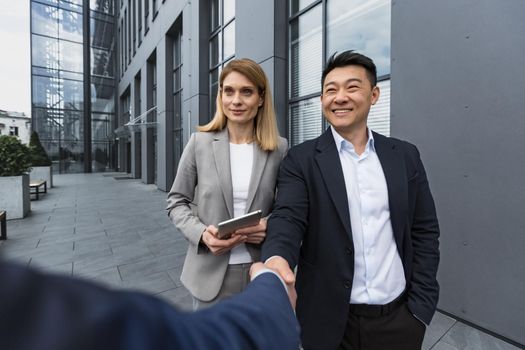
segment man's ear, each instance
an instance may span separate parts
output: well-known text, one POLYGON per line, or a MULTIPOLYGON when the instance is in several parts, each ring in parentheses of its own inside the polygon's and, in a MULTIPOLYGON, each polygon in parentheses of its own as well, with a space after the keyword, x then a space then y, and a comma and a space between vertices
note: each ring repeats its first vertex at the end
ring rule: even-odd
POLYGON ((375 105, 378 100, 380 96, 380 90, 378 86, 377 85, 373 87, 372 91, 372 95, 371 104, 374 105, 375 105))

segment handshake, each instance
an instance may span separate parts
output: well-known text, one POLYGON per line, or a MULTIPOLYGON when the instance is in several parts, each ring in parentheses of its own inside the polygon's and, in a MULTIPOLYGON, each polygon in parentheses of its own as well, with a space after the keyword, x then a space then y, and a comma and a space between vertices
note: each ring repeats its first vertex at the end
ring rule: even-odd
POLYGON ((290 268, 288 262, 283 258, 279 256, 274 256, 268 259, 267 259, 265 263, 258 262, 253 264, 250 269, 250 276, 252 281, 255 278, 260 274, 264 272, 271 272, 277 274, 280 278, 286 288, 290 302, 294 310, 296 306, 297 294, 295 288, 295 276, 293 272, 290 268))

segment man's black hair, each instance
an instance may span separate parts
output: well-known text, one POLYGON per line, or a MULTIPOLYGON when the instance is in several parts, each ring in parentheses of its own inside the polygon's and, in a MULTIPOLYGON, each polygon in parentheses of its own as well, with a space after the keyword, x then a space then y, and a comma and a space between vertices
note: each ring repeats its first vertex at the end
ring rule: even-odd
POLYGON ((372 87, 376 86, 377 82, 377 70, 375 65, 373 61, 368 57, 352 50, 348 50, 339 54, 335 53, 329 58, 322 73, 322 84, 321 89, 325 88, 324 87, 324 83, 325 79, 329 72, 336 68, 344 67, 352 65, 362 66, 366 71, 367 77, 370 82, 372 87))

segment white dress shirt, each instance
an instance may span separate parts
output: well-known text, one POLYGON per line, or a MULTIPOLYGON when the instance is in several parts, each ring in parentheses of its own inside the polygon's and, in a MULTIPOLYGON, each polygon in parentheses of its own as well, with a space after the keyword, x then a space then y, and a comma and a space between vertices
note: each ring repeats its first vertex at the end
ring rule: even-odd
POLYGON ((364 151, 361 155, 357 154, 353 145, 341 136, 331 127, 332 133, 335 141, 342 166, 348 201, 354 249, 354 275, 350 303, 365 304, 386 304, 398 297, 405 290, 406 282, 403 267, 394 238, 390 217, 390 213, 386 180, 374 146, 373 133, 368 128, 368 140, 364 151))
MULTIPOLYGON (((246 212, 246 205, 253 164, 253 143, 247 144, 236 144, 230 143, 230 161, 232 181, 234 218, 244 215, 246 212)), ((229 264, 236 264, 251 263, 252 259, 244 243, 242 243, 231 250, 229 261, 229 264)))

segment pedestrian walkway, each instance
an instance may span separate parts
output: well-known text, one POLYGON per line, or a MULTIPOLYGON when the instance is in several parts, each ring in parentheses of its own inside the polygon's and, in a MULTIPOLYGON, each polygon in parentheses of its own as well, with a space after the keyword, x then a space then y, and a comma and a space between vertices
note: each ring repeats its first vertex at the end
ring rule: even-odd
MULTIPOLYGON (((55 175, 53 188, 40 200, 31 202, 32 211, 27 218, 7 222, 8 240, 0 242, 0 254, 3 258, 43 270, 85 278, 113 287, 139 290, 156 295, 185 310, 191 309, 191 297, 179 280, 188 242, 172 225, 165 212, 166 193, 158 190, 155 185, 146 185, 121 173, 55 175)), ((514 350, 518 348, 486 333, 480 331, 441 313, 437 313, 427 331, 422 349, 443 350, 467 349, 500 350, 514 350)))
POLYGON ((36 268, 90 279, 112 287, 141 290, 161 297, 184 309, 191 308, 191 298, 179 280, 188 242, 174 227, 165 213, 166 193, 158 190, 155 185, 146 185, 137 180, 127 179, 117 180, 124 175, 116 173, 86 174, 54 175, 54 188, 38 201, 31 201, 31 214, 23 220, 11 220, 7 222, 8 239, 1 244, 0 253, 5 258, 36 268))

